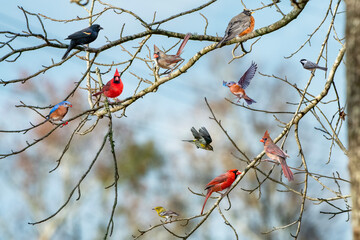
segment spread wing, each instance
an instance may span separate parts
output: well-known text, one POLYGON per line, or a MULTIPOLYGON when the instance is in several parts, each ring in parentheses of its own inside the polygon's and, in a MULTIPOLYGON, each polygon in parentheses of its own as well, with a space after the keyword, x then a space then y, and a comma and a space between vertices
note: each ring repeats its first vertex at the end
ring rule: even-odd
POLYGON ((250 82, 254 76, 256 72, 257 68, 257 64, 254 62, 252 62, 251 66, 249 68, 240 79, 238 82, 238 83, 243 89, 247 88, 247 87, 250 83, 250 82))
POLYGON ((201 127, 199 130, 200 135, 203 137, 206 143, 206 144, 210 144, 212 141, 212 139, 210 135, 205 127, 201 127))
POLYGON ((200 140, 201 138, 201 136, 193 126, 191 129, 191 131, 195 139, 200 140))

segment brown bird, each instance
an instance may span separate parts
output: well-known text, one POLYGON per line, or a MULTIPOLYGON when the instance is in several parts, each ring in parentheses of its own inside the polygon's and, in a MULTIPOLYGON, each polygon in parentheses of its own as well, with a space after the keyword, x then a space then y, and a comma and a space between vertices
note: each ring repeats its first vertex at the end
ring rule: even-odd
POLYGON ((255 20, 250 11, 246 9, 244 9, 244 11, 231 19, 225 32, 225 36, 222 39, 215 47, 216 48, 220 47, 225 43, 238 36, 242 36, 253 31, 255 23, 255 20))
POLYGON ((293 181, 294 177, 292 172, 288 166, 286 162, 286 158, 289 157, 283 150, 276 145, 270 137, 268 131, 266 131, 263 137, 263 138, 259 141, 264 143, 264 149, 267 156, 272 160, 277 163, 280 163, 282 167, 283 172, 285 176, 289 181, 293 181))
POLYGON ((177 52, 176 55, 168 55, 162 51, 155 45, 154 46, 154 54, 153 56, 155 60, 157 65, 162 68, 167 69, 173 69, 177 64, 179 62, 183 60, 185 60, 184 59, 180 57, 181 53, 185 46, 191 35, 189 32, 184 38, 184 39, 177 52))

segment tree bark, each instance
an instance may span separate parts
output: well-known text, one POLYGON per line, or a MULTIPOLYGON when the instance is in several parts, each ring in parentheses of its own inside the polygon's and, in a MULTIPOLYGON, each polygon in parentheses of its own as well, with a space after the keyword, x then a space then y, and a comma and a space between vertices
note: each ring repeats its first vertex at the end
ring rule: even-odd
POLYGON ((346 67, 347 89, 348 119, 348 131, 349 153, 349 167, 351 183, 352 209, 352 216, 353 238, 355 240, 360 239, 360 0, 346 0, 346 42, 347 48, 346 67))

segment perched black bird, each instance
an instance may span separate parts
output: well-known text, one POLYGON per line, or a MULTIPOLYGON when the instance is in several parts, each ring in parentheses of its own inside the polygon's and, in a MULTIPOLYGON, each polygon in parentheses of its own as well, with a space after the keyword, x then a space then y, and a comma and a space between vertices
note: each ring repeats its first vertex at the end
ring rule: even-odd
POLYGON ((68 55, 71 50, 78 45, 81 45, 90 43, 97 39, 98 33, 101 29, 104 29, 98 24, 94 24, 89 27, 82 30, 74 33, 68 36, 65 40, 68 39, 72 40, 71 41, 69 46, 66 52, 62 58, 63 59, 65 59, 68 55))

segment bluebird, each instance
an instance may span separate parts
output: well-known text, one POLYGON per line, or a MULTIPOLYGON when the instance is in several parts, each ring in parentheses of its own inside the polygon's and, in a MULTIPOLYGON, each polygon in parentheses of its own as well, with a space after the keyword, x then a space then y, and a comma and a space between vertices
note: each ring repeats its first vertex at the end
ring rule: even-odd
POLYGON ((315 71, 316 69, 317 68, 322 70, 327 71, 327 68, 326 67, 322 67, 318 65, 317 64, 305 59, 301 59, 300 62, 303 66, 303 68, 308 70, 311 71, 315 71))
POLYGON ((46 120, 57 121, 61 121, 65 126, 67 123, 68 122, 63 122, 62 120, 65 116, 67 114, 69 106, 70 107, 72 107, 72 105, 70 102, 66 101, 62 101, 54 106, 50 111, 49 115, 46 116, 46 120))
POLYGON ((223 81, 223 86, 227 86, 234 95, 238 97, 238 103, 242 97, 246 102, 249 105, 253 103, 256 103, 256 101, 247 96, 244 89, 246 89, 250 83, 256 72, 257 68, 257 64, 253 62, 249 68, 240 79, 238 83, 232 82, 234 81, 227 82, 223 81))
POLYGON ((212 142, 212 139, 209 133, 205 127, 201 127, 199 130, 199 132, 193 127, 192 126, 191 131, 195 139, 193 140, 182 140, 184 141, 194 143, 197 148, 213 151, 213 147, 209 144, 212 142))
POLYGON ((68 39, 72 40, 71 41, 69 46, 62 59, 65 59, 68 55, 70 51, 74 48, 79 45, 88 44, 97 39, 98 33, 101 29, 104 29, 98 24, 94 24, 89 27, 81 30, 70 35, 64 40, 68 39))

